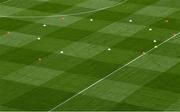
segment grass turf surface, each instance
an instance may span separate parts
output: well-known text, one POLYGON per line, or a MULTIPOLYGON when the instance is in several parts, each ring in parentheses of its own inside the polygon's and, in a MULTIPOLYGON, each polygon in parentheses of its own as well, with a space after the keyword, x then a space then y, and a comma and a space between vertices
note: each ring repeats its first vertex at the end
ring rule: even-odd
POLYGON ((6 2, 6 0, 0 0, 0 15, 5 17, 0 17, 0 110, 42 110, 46 111, 53 110, 87 110, 91 111, 96 110, 106 111, 111 110, 132 110, 136 111, 141 110, 180 110, 180 35, 177 35, 172 39, 156 49, 115 72, 113 72, 150 49, 176 34, 180 31, 180 0, 128 0, 124 3, 107 9, 80 15, 49 17, 48 16, 63 14, 72 14, 100 9, 105 7, 109 7, 124 1, 118 0, 25 0, 11 0, 6 2), (96 84, 96 81, 98 81, 110 74, 110 76, 96 84), (93 83, 95 85, 89 88, 93 83), (157 39, 156 43, 152 42, 157 39), (132 18, 132 22, 128 21, 132 18))

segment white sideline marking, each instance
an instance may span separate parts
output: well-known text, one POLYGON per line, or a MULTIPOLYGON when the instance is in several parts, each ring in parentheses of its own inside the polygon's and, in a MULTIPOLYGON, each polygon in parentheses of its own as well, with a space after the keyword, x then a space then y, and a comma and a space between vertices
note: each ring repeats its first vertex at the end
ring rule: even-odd
MULTIPOLYGON (((50 18, 59 17, 64 16, 62 17, 69 16, 73 16, 78 15, 91 13, 100 11, 105 10, 110 8, 115 7, 119 5, 123 4, 129 0, 124 0, 114 5, 109 6, 102 8, 89 11, 83 12, 74 13, 68 14, 61 14, 57 15, 43 16, 5 16, 1 15, 0 17, 2 18, 3 17, 16 18, 20 18, 24 19, 27 18, 25 19, 29 18, 33 18, 31 19, 36 18, 50 18)), ((10 0, 6 1, 3 3, 8 2, 12 0, 10 0)), ((2 3, 4 2, 0 3, 0 4, 4 4, 2 3)))
POLYGON ((79 92, 66 100, 57 105, 50 110, 48 111, 50 112, 56 109, 67 102, 74 98, 80 94, 84 92, 95 85, 109 77, 113 74, 127 66, 137 60, 149 53, 158 48, 158 47, 164 44, 172 39, 177 36, 180 35, 180 32, 178 32, 178 33, 167 39, 161 43, 157 45, 157 48, 155 47, 154 47, 151 49, 144 53, 132 60, 121 67, 112 72, 101 79, 92 84, 79 92))

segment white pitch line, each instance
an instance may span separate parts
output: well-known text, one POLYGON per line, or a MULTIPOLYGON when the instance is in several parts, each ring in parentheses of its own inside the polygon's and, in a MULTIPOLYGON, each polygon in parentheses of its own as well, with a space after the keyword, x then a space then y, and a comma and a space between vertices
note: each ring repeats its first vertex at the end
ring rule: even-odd
MULTIPOLYGON (((102 8, 94 10, 82 12, 67 14, 61 14, 57 15, 43 16, 6 16, 0 15, 1 18, 5 17, 4 18, 6 17, 11 18, 27 19, 30 18, 34 19, 39 18, 51 18, 60 17, 64 16, 62 17, 68 16, 72 16, 85 14, 92 13, 104 10, 115 7, 119 5, 123 4, 129 0, 124 0, 114 5, 109 6, 102 8)), ((5 2, 11 1, 12 0, 9 0, 5 2)))
MULTIPOLYGON (((79 92, 66 100, 63 102, 57 105, 50 110, 48 111, 50 112, 56 109, 67 102, 71 100, 80 94, 84 92, 90 88, 94 86, 104 80, 109 77, 113 74, 122 69, 126 67, 130 64, 134 62, 142 57, 156 49, 158 48, 154 48, 153 46, 153 48, 149 50, 145 53, 144 53, 132 60, 121 67, 112 72, 101 79, 92 84, 79 92)), ((178 32, 178 33, 167 39, 161 43, 157 45, 158 47, 164 44, 172 39, 177 36, 180 35, 180 32, 178 32)))

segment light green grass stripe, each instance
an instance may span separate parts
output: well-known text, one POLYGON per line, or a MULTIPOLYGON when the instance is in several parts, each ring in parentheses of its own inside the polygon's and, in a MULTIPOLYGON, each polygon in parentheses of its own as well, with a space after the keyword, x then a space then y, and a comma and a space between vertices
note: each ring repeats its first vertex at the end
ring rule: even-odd
POLYGON ((161 56, 153 54, 150 54, 146 55, 146 57, 144 57, 133 63, 128 66, 130 66, 144 69, 156 71, 163 72, 167 71, 169 69, 175 65, 180 62, 180 59, 174 58, 170 57, 172 58, 170 58, 166 56, 161 56))
POLYGON ((37 40, 37 36, 24 34, 23 33, 13 32, 8 32, 7 30, 6 34, 3 35, 5 36, 0 37, 0 44, 13 47, 21 47, 33 41, 37 40))
POLYGON ((18 82, 23 83, 29 84, 32 85, 39 86, 43 84, 57 76, 63 73, 64 72, 49 69, 40 67, 30 66, 25 66, 25 67, 2 78, 4 79, 18 82))
POLYGON ((131 84, 125 83, 118 81, 104 80, 104 81, 95 86, 91 88, 87 91, 83 93, 85 95, 94 97, 103 99, 115 102, 120 102, 133 93, 137 90, 140 89, 140 86, 135 85, 131 84))
POLYGON ((103 51, 108 49, 108 47, 101 46, 89 44, 84 43, 80 42, 76 42, 62 49, 63 50, 65 55, 73 56, 74 57, 78 57, 86 59, 91 58, 96 55, 102 52, 103 52, 103 51))
POLYGON ((146 26, 139 25, 135 25, 126 23, 115 23, 117 22, 113 23, 110 25, 99 31, 99 32, 111 34, 116 35, 123 36, 127 36, 128 37, 132 36, 139 31, 145 28, 146 26))
POLYGON ((154 5, 146 7, 145 8, 135 13, 138 14, 150 16, 161 17, 168 17, 166 16, 170 15, 175 12, 179 10, 175 8, 162 7, 158 6, 152 6, 154 5))

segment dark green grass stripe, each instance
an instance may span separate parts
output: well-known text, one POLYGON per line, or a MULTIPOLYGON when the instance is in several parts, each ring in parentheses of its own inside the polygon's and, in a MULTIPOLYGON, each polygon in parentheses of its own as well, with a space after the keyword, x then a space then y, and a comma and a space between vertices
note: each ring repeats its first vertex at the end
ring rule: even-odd
POLYGON ((20 20, 22 21, 10 18, 0 18, 0 25, 1 23, 0 28, 1 30, 12 31, 16 31, 21 28, 26 26, 32 24, 32 22, 24 21, 20 20))
POLYGON ((179 85, 178 87, 180 80, 180 79, 179 75, 178 75, 180 71, 179 72, 180 67, 180 63, 176 64, 176 65, 172 67, 164 73, 160 75, 156 78, 147 84, 146 87, 149 87, 162 90, 168 91, 180 94, 179 85))
POLYGON ((46 11, 44 12, 54 13, 58 13, 69 8, 71 8, 71 6, 58 4, 45 2, 46 3, 42 2, 41 4, 31 7, 25 10, 31 9, 29 10, 34 10, 43 12, 46 11))
POLYGON ((41 58, 50 54, 50 53, 40 51, 34 50, 30 50, 19 48, 18 48, 14 50, 6 53, 0 56, 1 57, 0 60, 12 62, 24 64, 29 64, 34 62, 37 61, 38 58, 41 58))
POLYGON ((10 107, 16 108, 20 110, 27 110, 31 111, 35 110, 42 111, 46 111, 50 109, 55 105, 53 104, 58 104, 58 102, 65 100, 67 98, 73 94, 73 93, 57 90, 52 89, 48 88, 40 87, 38 87, 34 89, 33 90, 26 93, 25 94, 18 97, 12 100, 11 101, 4 104, 3 105, 10 107))
POLYGON ((179 25, 180 27, 180 23, 179 19, 170 19, 169 17, 168 21, 169 19, 169 23, 168 24, 162 21, 158 21, 155 23, 150 26, 152 26, 162 28, 170 29, 180 31, 179 25))

